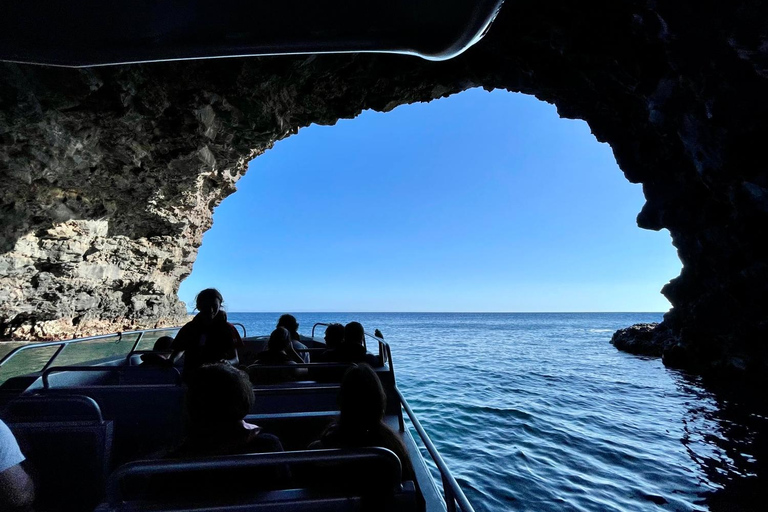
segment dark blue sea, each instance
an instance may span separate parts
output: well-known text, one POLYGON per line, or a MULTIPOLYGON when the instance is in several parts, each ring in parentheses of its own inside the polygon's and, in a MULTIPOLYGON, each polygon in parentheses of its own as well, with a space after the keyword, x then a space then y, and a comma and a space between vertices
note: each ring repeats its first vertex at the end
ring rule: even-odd
MULTIPOLYGON (((368 333, 380 328, 392 349, 398 384, 477 511, 578 511, 709 510, 711 499, 731 480, 749 478, 754 460, 749 452, 749 421, 739 425, 742 430, 736 437, 746 439, 741 445, 733 438, 731 421, 723 417, 722 404, 695 379, 664 367, 659 359, 641 358, 617 351, 609 342, 613 331, 636 323, 661 321, 662 314, 624 313, 569 314, 297 313, 301 334, 309 335, 314 322, 362 322, 368 333)), ((244 323, 249 335, 270 333, 279 314, 230 313, 230 321, 244 323)))

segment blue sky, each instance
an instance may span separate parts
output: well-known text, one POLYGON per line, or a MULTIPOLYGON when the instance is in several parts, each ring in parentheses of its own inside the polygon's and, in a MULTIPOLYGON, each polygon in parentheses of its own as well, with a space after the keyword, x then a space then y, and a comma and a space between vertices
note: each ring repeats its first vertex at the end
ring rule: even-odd
POLYGON ((182 284, 179 294, 191 310, 198 290, 216 286, 223 294, 229 312, 493 311, 508 312, 666 311, 670 305, 658 290, 679 273, 681 266, 668 233, 640 230, 635 219, 644 202, 640 185, 630 184, 617 167, 609 145, 596 142, 585 122, 559 118, 554 106, 520 94, 476 89, 429 103, 401 106, 389 113, 365 112, 355 119, 339 121, 335 126, 309 126, 251 162, 236 191, 215 210, 213 228, 206 233, 192 273, 182 284))

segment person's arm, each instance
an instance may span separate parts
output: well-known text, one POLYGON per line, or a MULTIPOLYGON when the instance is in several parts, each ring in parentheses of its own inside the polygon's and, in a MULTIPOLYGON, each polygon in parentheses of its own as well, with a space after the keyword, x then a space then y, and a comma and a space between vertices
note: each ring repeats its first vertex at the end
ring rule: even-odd
POLYGON ((0 473, 0 510, 23 511, 30 510, 34 500, 34 486, 32 480, 19 463, 0 473))
POLYGON ((34 500, 34 488, 32 480, 21 465, 25 459, 13 434, 6 424, 0 420, 0 510, 29 510, 34 500))
POLYGON ((236 348, 231 348, 225 355, 227 362, 234 366, 239 364, 239 357, 238 352, 236 348))
POLYGON ((238 349, 244 347, 244 343, 236 327, 232 324, 228 323, 231 333, 232 339, 231 337, 232 344, 231 348, 226 351, 225 356, 227 361, 234 366, 240 363, 239 358, 238 349))
POLYGON ((182 327, 176 335, 171 345, 172 352, 168 360, 169 365, 175 365, 180 358, 183 354, 185 350, 188 334, 187 324, 182 327))
POLYGON ((286 353, 290 359, 294 362, 298 364, 304 364, 305 362, 301 355, 297 352, 293 346, 292 340, 288 345, 286 353))

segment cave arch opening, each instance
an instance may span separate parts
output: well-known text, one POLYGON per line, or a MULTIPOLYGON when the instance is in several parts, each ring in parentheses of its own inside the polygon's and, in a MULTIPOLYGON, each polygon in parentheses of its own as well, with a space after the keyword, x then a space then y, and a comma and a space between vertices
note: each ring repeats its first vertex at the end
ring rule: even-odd
POLYGON ((667 232, 639 230, 634 220, 645 201, 639 186, 630 184, 621 174, 609 146, 597 142, 584 121, 559 118, 554 106, 525 95, 498 90, 489 93, 478 88, 432 102, 403 105, 387 113, 368 111, 332 126, 311 125, 252 161, 235 194, 214 210, 214 227, 206 233, 191 276, 183 282, 178 295, 191 309, 195 292, 209 286, 219 286, 233 311, 666 311, 670 305, 658 290, 681 269, 667 232))

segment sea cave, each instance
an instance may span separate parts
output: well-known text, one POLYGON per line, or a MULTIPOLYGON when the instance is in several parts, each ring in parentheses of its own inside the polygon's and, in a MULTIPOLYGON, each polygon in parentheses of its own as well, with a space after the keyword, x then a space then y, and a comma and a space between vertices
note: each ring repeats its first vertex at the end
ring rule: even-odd
POLYGON ((668 365, 708 374, 764 375, 768 362, 765 341, 768 330, 768 258, 760 234, 768 215, 768 177, 761 167, 762 141, 768 133, 768 111, 762 97, 768 83, 768 6, 757 3, 720 3, 592 2, 586 5, 527 1, 507 3, 485 38, 456 59, 435 63, 405 56, 362 54, 293 56, 145 64, 74 70, 4 63, 0 80, 0 170, 4 183, 0 195, 0 337, 7 339, 48 339, 182 323, 187 311, 176 295, 181 281, 189 274, 215 207, 231 193, 252 159, 309 124, 330 125, 369 109, 385 112, 403 104, 433 100, 476 87, 522 92, 557 106, 560 117, 586 120, 597 140, 609 143, 627 180, 642 184, 646 202, 636 221, 643 229, 668 229, 683 265, 682 273, 662 290, 673 306, 659 326, 622 333, 627 348, 637 351, 637 339, 650 340, 650 353, 661 354, 668 365))

